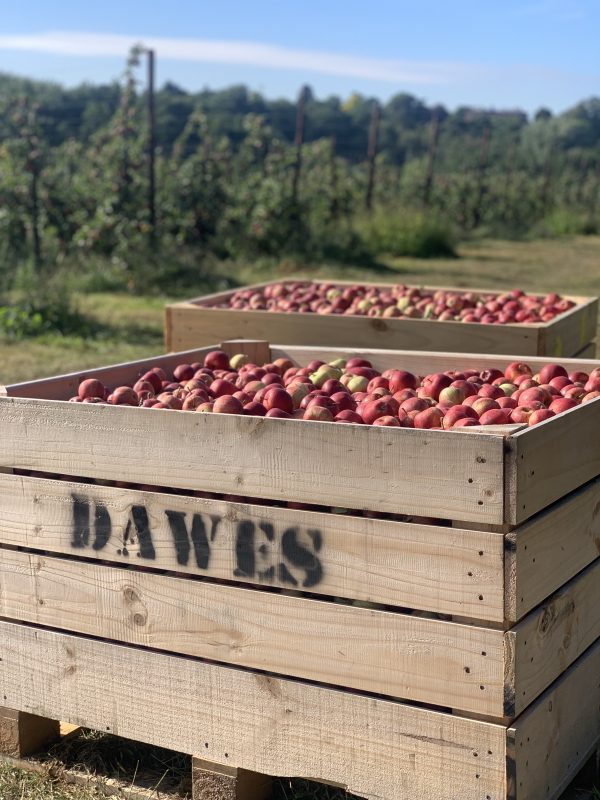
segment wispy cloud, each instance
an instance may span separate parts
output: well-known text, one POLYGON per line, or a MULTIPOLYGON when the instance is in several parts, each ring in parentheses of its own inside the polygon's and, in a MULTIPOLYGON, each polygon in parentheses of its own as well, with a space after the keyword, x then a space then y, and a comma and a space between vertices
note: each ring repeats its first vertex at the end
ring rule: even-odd
POLYGON ((566 21, 582 20, 585 16, 585 11, 583 5, 575 0, 537 0, 536 2, 526 3, 514 9, 512 15, 518 17, 543 16, 553 20, 566 21))
POLYGON ((472 65, 450 62, 410 61, 364 57, 290 48, 256 42, 131 36, 72 32, 46 32, 32 35, 0 35, 0 50, 17 50, 76 56, 124 56, 132 45, 139 43, 156 50, 160 58, 191 62, 215 63, 301 71, 401 84, 424 85, 440 85, 451 84, 465 78, 473 69, 472 65))

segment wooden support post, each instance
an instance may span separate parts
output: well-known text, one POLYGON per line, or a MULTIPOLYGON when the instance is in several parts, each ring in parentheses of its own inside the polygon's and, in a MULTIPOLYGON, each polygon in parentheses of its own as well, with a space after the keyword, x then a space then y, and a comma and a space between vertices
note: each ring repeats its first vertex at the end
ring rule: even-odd
POLYGON ((49 743, 60 738, 60 722, 24 712, 6 708, 0 706, 0 753, 17 758, 22 758, 34 752, 49 743))
POLYGON ((238 768, 215 764, 195 757, 192 760, 192 800, 267 800, 271 797, 272 789, 272 778, 268 776, 238 768))

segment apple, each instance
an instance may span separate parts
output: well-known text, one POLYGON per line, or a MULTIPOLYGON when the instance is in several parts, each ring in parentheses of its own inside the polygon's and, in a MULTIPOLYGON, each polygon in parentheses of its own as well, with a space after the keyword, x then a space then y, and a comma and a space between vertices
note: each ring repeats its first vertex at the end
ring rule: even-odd
POLYGON ((343 423, 347 423, 364 424, 362 417, 357 413, 349 409, 343 409, 335 415, 334 421, 343 423))
POLYGON ((549 409, 539 409, 534 411, 530 416, 528 421, 528 425, 532 426, 539 423, 551 418, 555 416, 555 412, 549 409))
POLYGON ((576 407, 581 404, 574 399, 566 397, 561 397, 554 399, 550 404, 548 408, 556 414, 559 414, 576 407))
POLYGON ((323 422, 333 422, 334 416, 330 409, 319 405, 312 405, 305 410, 303 417, 304 420, 309 420, 323 422))
POLYGON ((228 370, 230 367, 230 363, 228 355, 220 350, 214 350, 207 354, 204 360, 204 366, 209 369, 213 370, 218 369, 228 370))
POLYGON ((504 370, 504 375, 509 383, 516 384, 516 378, 523 375, 532 376, 532 370, 526 363, 520 362, 513 362, 504 370))
POLYGON ((389 415, 379 417, 374 420, 373 425, 377 426, 394 427, 400 427, 401 424, 398 418, 390 415, 389 415))
POLYGON ((438 400, 440 405, 448 407, 461 405, 465 399, 465 392, 459 387, 450 385, 444 388, 440 391, 438 400))
POLYGON ((472 409, 476 412, 479 418, 485 413, 493 409, 500 410, 499 404, 492 398, 478 397, 471 405, 472 409))
POLYGON ((418 412, 414 418, 414 427, 418 429, 424 429, 441 428, 442 426, 443 413, 438 407, 432 407, 425 410, 418 412))
POLYGON ((236 386, 229 381, 222 379, 218 378, 210 384, 210 390, 213 395, 217 398, 222 396, 231 395, 236 391, 236 386))
MULTIPOLYGON (((88 379, 84 379, 79 385, 78 390, 78 397, 82 400, 89 398, 95 398, 99 397, 104 399, 107 395, 107 390, 103 383, 97 379, 92 378, 88 379)), ((152 384, 149 384, 152 391, 153 389, 152 384)))
POLYGON ((510 420, 510 410, 498 408, 499 409, 491 409, 480 415, 479 420, 480 425, 484 426, 491 425, 499 425, 508 424, 510 420))
POLYGON ((392 370, 388 378, 389 388, 392 394, 404 389, 417 390, 419 383, 417 377, 412 373, 402 370, 392 370))
POLYGON ((130 386, 119 386, 110 394, 109 399, 110 404, 115 405, 120 405, 139 406, 139 399, 135 391, 130 386))
POLYGON ((244 410, 241 402, 233 396, 227 395, 218 395, 213 405, 212 409, 213 413, 230 414, 242 414, 244 410))
POLYGON ((457 420, 452 427, 455 428, 478 426, 480 425, 478 420, 473 419, 469 417, 465 417, 457 420))
POLYGON ((560 377, 568 377, 566 369, 558 364, 545 364, 540 370, 540 383, 545 384, 549 383, 553 378, 560 377))
POLYGON ((265 393, 263 403, 268 412, 272 409, 278 409, 289 414, 294 410, 294 402, 290 394, 284 389, 280 387, 274 386, 265 393))

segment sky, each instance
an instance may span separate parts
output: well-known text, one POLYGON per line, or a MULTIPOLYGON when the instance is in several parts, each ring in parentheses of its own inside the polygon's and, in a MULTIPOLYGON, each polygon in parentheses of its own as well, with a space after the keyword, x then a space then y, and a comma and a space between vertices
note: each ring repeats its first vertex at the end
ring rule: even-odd
POLYGON ((105 83, 120 77, 129 47, 138 42, 156 50, 158 86, 169 80, 192 92, 207 87, 215 89, 243 83, 271 98, 296 96, 302 84, 308 83, 318 97, 350 95, 354 91, 384 100, 399 92, 410 92, 430 103, 439 102, 451 109, 463 104, 491 108, 520 108, 530 113, 543 106, 559 112, 592 95, 600 95, 600 0, 343 0, 102 0, 93 3, 82 0, 0 0, 0 71, 77 86, 80 82, 105 83))

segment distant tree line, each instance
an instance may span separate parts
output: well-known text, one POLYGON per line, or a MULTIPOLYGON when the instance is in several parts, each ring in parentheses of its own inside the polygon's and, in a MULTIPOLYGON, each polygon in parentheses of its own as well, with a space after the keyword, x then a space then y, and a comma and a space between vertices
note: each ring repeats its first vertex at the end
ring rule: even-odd
POLYGON ((451 112, 442 106, 429 106, 411 94, 399 93, 383 104, 363 95, 318 100, 309 88, 302 89, 300 103, 285 99, 269 100, 243 86, 189 93, 169 82, 155 93, 156 231, 148 199, 148 131, 145 89, 139 82, 138 53, 133 52, 122 80, 106 86, 81 85, 73 89, 0 74, 0 256, 5 267, 4 283, 24 258, 37 268, 74 255, 107 255, 127 271, 149 244, 153 253, 184 246, 203 250, 223 259, 298 254, 308 259, 338 258, 353 260, 389 253, 425 255, 452 250, 452 239, 478 229, 499 235, 590 233, 600 229, 600 97, 584 101, 558 116, 542 108, 531 118, 521 111, 499 111, 462 107, 451 112))

